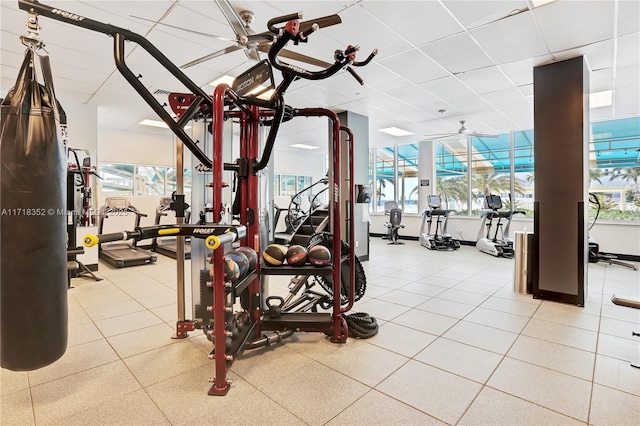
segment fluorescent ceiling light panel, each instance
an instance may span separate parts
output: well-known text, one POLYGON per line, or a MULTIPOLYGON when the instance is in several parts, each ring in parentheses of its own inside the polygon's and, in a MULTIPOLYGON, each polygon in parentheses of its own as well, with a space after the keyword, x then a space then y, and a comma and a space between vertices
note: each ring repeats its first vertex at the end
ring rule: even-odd
POLYGON ((414 133, 395 127, 390 127, 388 128, 378 129, 378 131, 394 136, 406 136, 413 135, 414 133))
POLYGON ((228 75, 224 75, 214 80, 209 83, 208 84, 215 87, 216 86, 220 84, 226 84, 230 86, 232 86, 234 81, 235 81, 235 77, 233 77, 228 75))
MULTIPOLYGON (((170 128, 163 121, 146 119, 139 122, 139 124, 153 127, 166 128, 170 128)), ((191 126, 185 126, 183 130, 187 130, 191 128, 191 126)))
POLYGON ((168 126, 163 121, 146 119, 144 120, 142 120, 139 124, 148 126, 157 127, 168 128, 168 126))
POLYGON ((302 149, 310 150, 319 149, 319 147, 315 146, 308 145, 304 144, 294 144, 289 146, 302 149))
POLYGON ((612 106, 612 93, 611 89, 606 91, 596 92, 590 94, 589 104, 590 108, 595 108, 607 106, 612 106))

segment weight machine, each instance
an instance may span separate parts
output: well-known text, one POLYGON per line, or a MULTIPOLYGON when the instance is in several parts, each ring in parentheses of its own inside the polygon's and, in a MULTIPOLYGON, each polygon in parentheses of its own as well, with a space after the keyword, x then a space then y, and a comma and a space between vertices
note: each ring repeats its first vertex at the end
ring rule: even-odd
MULTIPOLYGON (((299 79, 319 80, 327 78, 345 69, 362 84, 362 80, 351 67, 367 65, 376 54, 376 49, 362 63, 355 60, 357 45, 335 51, 333 63, 318 71, 311 71, 281 61, 278 55, 289 41, 298 44, 320 28, 316 21, 298 22, 302 15, 297 13, 271 19, 268 23, 269 33, 256 34, 257 39, 273 39, 267 61, 263 61, 235 79, 232 87, 225 84, 218 85, 211 97, 194 83, 145 38, 128 30, 44 5, 34 0, 19 0, 19 7, 36 19, 40 15, 109 35, 114 38, 114 55, 117 68, 123 76, 191 152, 211 201, 197 206, 192 198, 192 211, 201 211, 199 224, 184 224, 184 195, 175 195, 176 224, 141 227, 118 233, 85 236, 85 246, 92 246, 101 243, 131 239, 136 241, 163 236, 191 237, 191 267, 198 267, 198 274, 192 276, 199 291, 199 298, 194 294, 193 320, 185 319, 184 260, 178 244, 178 316, 175 338, 185 338, 190 330, 202 329, 214 344, 209 358, 215 360, 215 373, 209 395, 225 395, 231 386, 226 374, 233 361, 245 350, 268 345, 298 331, 314 331, 330 335, 333 343, 347 342, 348 330, 345 314, 353 307, 355 288, 354 262, 349 263, 349 301, 341 304, 341 260, 324 267, 271 267, 260 264, 239 281, 225 280, 224 252, 235 243, 253 248, 259 254, 262 242, 259 208, 259 173, 268 165, 280 123, 298 117, 326 117, 330 123, 329 157, 334 159, 329 174, 329 187, 334 188, 329 204, 331 233, 339 237, 343 223, 339 188, 345 178, 341 174, 341 132, 347 134, 349 199, 356 200, 353 181, 353 133, 341 124, 333 111, 322 108, 293 108, 285 104, 283 96, 290 84, 299 79), (334 295, 330 312, 282 312, 278 315, 268 315, 272 309, 268 309, 261 279, 267 275, 298 275, 330 276, 334 295), (172 93, 169 97, 169 104, 177 118, 171 116, 126 64, 125 41, 137 43, 185 86, 192 93, 172 93), (222 170, 234 172, 238 178, 237 193, 239 220, 237 224, 223 224, 219 222, 224 210, 222 170), (240 157, 232 163, 223 163, 222 156, 224 140, 223 126, 226 119, 240 125, 240 157), (210 123, 211 141, 198 145, 183 129, 192 119, 210 123), (265 86, 276 89, 267 101, 248 93, 265 86), (268 127, 269 131, 261 157, 259 151, 261 127, 268 127), (276 88, 271 71, 272 67, 282 72, 282 81, 276 88), (240 299, 242 310, 233 312, 236 299, 240 299), (200 148, 208 145, 210 156, 200 148), (207 212, 213 219, 207 222, 207 212)), ((349 240, 354 241, 353 201, 347 210, 349 240)), ((339 259, 342 248, 340 238, 332 238, 333 259, 339 259)), ((178 156, 177 171, 183 170, 182 157, 178 156)), ((349 257, 355 259, 354 247, 350 246, 349 257)), ((341 19, 336 15, 329 17, 334 23, 341 19)), ((179 176, 177 192, 181 192, 181 180, 179 176)))

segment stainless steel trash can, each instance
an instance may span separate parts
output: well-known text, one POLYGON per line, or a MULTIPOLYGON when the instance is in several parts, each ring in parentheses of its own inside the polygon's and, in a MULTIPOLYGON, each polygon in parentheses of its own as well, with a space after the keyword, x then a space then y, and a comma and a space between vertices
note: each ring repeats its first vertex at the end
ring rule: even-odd
POLYGON ((523 294, 532 294, 532 278, 531 273, 529 270, 531 265, 529 252, 531 237, 534 234, 530 232, 514 232, 514 246, 515 258, 514 275, 514 291, 523 294))

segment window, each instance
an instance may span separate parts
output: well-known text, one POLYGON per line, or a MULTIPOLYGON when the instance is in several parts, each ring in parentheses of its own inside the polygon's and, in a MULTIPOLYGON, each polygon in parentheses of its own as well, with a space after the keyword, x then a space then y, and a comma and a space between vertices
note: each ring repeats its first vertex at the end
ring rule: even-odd
POLYGON ((376 180, 375 184, 376 198, 377 201, 375 211, 378 212, 384 212, 384 208, 385 202, 395 201, 395 188, 396 182, 395 178, 394 155, 394 147, 387 147, 376 149, 376 180))
POLYGON ((136 166, 135 185, 135 195, 165 195, 165 167, 149 166, 136 166))
POLYGON ((468 212, 468 200, 467 165, 468 161, 466 137, 461 140, 442 141, 436 142, 436 191, 441 197, 444 208, 457 211, 457 213, 466 215, 468 212))
POLYGON ((418 170, 418 144, 410 144, 397 146, 398 165, 397 170, 399 193, 399 197, 398 204, 404 213, 418 213, 418 191, 419 187, 418 170))
POLYGON ((134 181, 134 166, 121 164, 101 163, 100 166, 100 184, 101 192, 111 195, 133 195, 134 181))

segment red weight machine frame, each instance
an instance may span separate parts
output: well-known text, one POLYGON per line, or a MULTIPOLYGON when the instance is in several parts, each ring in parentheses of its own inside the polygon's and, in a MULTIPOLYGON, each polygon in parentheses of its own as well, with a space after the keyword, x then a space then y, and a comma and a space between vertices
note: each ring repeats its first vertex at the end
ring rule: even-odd
MULTIPOLYGON (((213 251, 212 277, 224 277, 223 260, 223 247, 236 240, 260 253, 260 225, 258 219, 258 174, 268 163, 279 126, 287 113, 287 120, 297 117, 327 117, 331 124, 330 150, 333 156, 330 178, 330 207, 334 262, 330 267, 289 269, 285 266, 276 268, 259 265, 242 283, 233 284, 220 279, 212 279, 213 299, 207 309, 213 313, 214 350, 210 357, 215 359, 215 378, 211 379, 210 395, 225 395, 231 386, 226 373, 234 358, 246 348, 251 349, 270 344, 271 338, 261 333, 275 330, 277 340, 299 331, 323 332, 330 335, 332 342, 342 343, 347 341, 348 327, 343 314, 351 309, 354 303, 355 283, 354 262, 350 262, 350 291, 348 304, 341 306, 341 241, 339 237, 343 226, 341 213, 341 132, 345 133, 348 144, 349 198, 355 200, 353 149, 354 137, 348 128, 341 125, 334 111, 322 108, 291 109, 284 104, 283 94, 292 82, 298 79, 321 80, 345 69, 362 84, 362 80, 351 67, 367 65, 378 52, 373 51, 365 61, 355 62, 355 53, 359 47, 350 46, 344 51, 335 51, 334 62, 321 71, 309 71, 279 60, 278 54, 289 41, 306 43, 308 35, 320 28, 317 24, 306 25, 307 34, 300 32, 299 13, 271 19, 267 26, 273 34, 273 42, 269 53, 270 65, 282 72, 283 80, 269 101, 241 96, 228 85, 217 85, 211 98, 145 38, 128 30, 45 5, 35 0, 19 0, 19 8, 29 12, 30 33, 37 41, 37 19, 39 15, 112 36, 114 40, 114 59, 120 73, 202 164, 212 170, 212 208, 214 212, 214 223, 201 225, 176 224, 141 227, 119 233, 85 236, 85 246, 133 238, 139 240, 168 234, 206 239, 206 246, 213 251), (306 327, 304 321, 284 320, 274 325, 265 318, 261 302, 260 275, 282 274, 319 273, 332 276, 334 296, 330 320, 310 321, 306 327), (155 59, 191 92, 178 108, 171 104, 178 118, 172 117, 125 63, 125 41, 135 42, 155 59), (226 295, 240 286, 250 294, 248 314, 251 326, 239 349, 233 354, 228 354, 225 345, 225 317, 231 307, 225 306, 226 295), (240 213, 240 226, 217 224, 222 210, 223 170, 237 172, 240 213), (212 159, 208 157, 184 131, 185 124, 199 117, 212 118, 212 159), (223 122, 231 118, 240 122, 240 158, 234 163, 223 163, 223 122), (271 126, 264 150, 259 160, 259 128, 262 124, 271 126), (281 23, 286 23, 285 28, 276 28, 281 23)), ((178 318, 175 338, 185 338, 188 332, 203 326, 195 321, 178 318)), ((354 202, 348 207, 349 241, 354 239, 354 202)), ((354 248, 351 244, 349 254, 351 259, 355 258, 354 248)), ((316 313, 295 313, 294 317, 301 315, 325 315, 316 313)), ((330 19, 337 23, 341 19, 335 14, 330 19)))

